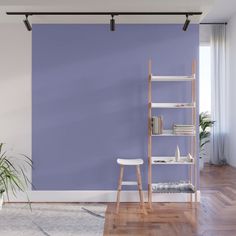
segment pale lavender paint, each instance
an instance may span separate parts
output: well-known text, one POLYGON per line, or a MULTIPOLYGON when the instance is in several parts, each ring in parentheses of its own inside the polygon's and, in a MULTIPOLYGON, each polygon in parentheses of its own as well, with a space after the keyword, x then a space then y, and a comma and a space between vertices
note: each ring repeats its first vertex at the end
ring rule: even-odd
MULTIPOLYGON (((191 74, 191 63, 193 58, 198 60, 199 42, 199 25, 191 25, 186 33, 182 31, 182 25, 117 25, 115 32, 109 32, 109 25, 45 25, 35 24, 33 28, 33 79, 32 83, 33 107, 33 159, 34 163, 33 176, 33 183, 37 190, 113 190, 117 188, 118 172, 117 157, 141 157, 146 161, 142 168, 143 186, 147 188, 147 86, 148 64, 149 57, 153 60, 153 73, 159 75, 185 75, 191 74)), ((161 83, 153 88, 153 98, 159 101, 190 101, 189 87, 184 83, 161 83)), ((153 154, 173 155, 178 143, 182 152, 187 153, 184 144, 188 143, 187 138, 157 138, 153 142, 156 147, 153 154)), ((187 175, 187 167, 165 166, 153 168, 153 179, 157 181, 169 181, 181 179, 185 179, 187 175)), ((173 122, 190 121, 190 113, 185 110, 158 110, 164 116, 166 128, 170 127, 173 122)), ((130 178, 135 178, 135 170, 127 167, 125 177, 130 178)))

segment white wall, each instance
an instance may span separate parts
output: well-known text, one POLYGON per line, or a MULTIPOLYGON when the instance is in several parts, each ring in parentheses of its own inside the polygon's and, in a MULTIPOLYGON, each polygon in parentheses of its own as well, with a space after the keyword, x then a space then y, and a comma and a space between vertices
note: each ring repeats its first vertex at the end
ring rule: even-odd
POLYGON ((201 24, 199 28, 199 30, 200 44, 202 45, 206 44, 206 45, 210 44, 211 32, 211 25, 203 25, 201 24))
MULTIPOLYGON (((0 30, 1 34, 0 41, 0 112, 0 142, 6 143, 6 148, 17 153, 22 153, 31 157, 31 33, 26 30, 22 22, 17 23, 19 24, 0 24, 0 30)), ((29 178, 31 175, 31 170, 29 170, 29 178)))
POLYGON ((227 44, 228 48, 227 49, 228 55, 227 59, 229 82, 229 95, 230 97, 229 102, 230 100, 229 109, 229 125, 230 129, 229 140, 229 158, 228 160, 229 164, 236 167, 236 91, 236 39, 236 14, 232 17, 231 17, 228 23, 227 28, 227 44))
MULTIPOLYGON (((208 45, 210 44, 211 36, 211 25, 202 25, 204 24, 200 25, 199 30, 199 35, 200 45, 208 45)), ((207 143, 205 146, 205 155, 203 160, 205 161, 203 162, 209 162, 210 160, 210 151, 211 147, 210 143, 207 143)), ((201 95, 201 90, 200 92, 200 97, 201 95)), ((201 81, 200 82, 201 84, 201 81)), ((200 87, 201 89, 201 86, 200 87)))

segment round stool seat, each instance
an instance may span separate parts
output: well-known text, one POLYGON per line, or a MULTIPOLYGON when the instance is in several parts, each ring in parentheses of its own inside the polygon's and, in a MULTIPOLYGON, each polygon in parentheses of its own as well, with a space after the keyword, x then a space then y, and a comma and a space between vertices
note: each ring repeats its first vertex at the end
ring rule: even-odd
POLYGON ((141 159, 123 159, 119 158, 118 160, 117 158, 117 163, 121 165, 141 165, 143 164, 143 160, 141 159))

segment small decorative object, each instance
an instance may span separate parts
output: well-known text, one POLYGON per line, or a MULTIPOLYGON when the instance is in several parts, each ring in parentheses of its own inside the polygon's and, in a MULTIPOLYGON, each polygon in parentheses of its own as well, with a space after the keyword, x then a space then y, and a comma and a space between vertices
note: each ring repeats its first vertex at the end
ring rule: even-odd
POLYGON ((187 156, 187 161, 189 162, 193 162, 193 158, 191 154, 189 153, 187 156))
POLYGON ((175 160, 177 163, 180 159, 180 151, 178 145, 177 145, 175 153, 175 160))
POLYGON ((154 163, 166 163, 166 161, 164 160, 154 160, 154 163))

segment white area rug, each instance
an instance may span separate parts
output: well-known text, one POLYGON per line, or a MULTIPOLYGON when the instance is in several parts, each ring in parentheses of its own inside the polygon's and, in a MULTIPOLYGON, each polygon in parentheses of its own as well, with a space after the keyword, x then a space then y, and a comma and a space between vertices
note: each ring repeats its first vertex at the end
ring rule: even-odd
POLYGON ((106 209, 106 205, 100 204, 61 204, 57 203, 49 204, 32 204, 32 212, 30 209, 28 204, 5 204, 0 212, 0 235, 3 236, 76 236, 98 236, 103 235, 104 223, 105 219, 104 218, 106 209))

